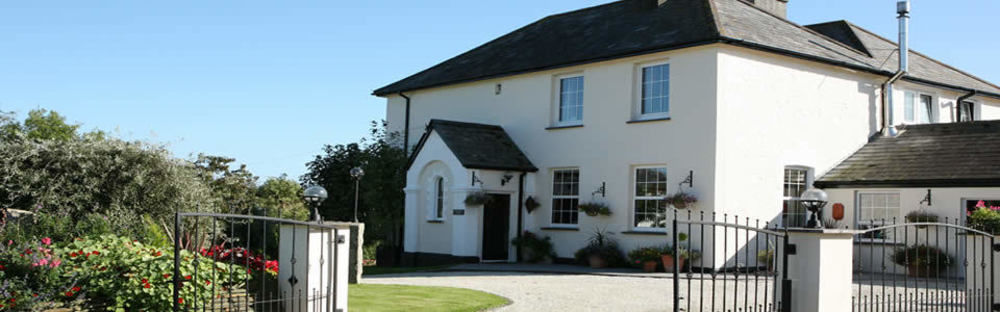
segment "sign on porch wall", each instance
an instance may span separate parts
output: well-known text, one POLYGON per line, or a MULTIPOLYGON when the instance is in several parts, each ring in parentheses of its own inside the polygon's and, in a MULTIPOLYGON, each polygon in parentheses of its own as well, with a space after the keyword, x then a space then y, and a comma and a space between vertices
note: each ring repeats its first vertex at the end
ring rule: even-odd
POLYGON ((453 211, 453 215, 465 215, 465 209, 454 209, 453 211))

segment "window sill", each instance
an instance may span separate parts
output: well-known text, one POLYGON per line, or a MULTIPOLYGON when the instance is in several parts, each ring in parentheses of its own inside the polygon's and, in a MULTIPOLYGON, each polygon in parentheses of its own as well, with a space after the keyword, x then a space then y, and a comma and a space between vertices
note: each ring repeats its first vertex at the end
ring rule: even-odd
POLYGON ((636 231, 632 230, 634 231, 626 231, 620 232, 621 234, 630 235, 651 235, 664 236, 668 234, 666 232, 656 231, 636 231))
POLYGON ((566 129, 577 128, 581 128, 584 126, 581 124, 577 124, 575 125, 565 125, 553 126, 545 128, 545 130, 555 130, 566 129))
POLYGON ((579 231, 579 228, 575 227, 553 227, 549 226, 551 227, 544 227, 540 228, 541 230, 548 231, 579 231))
POLYGON ((440 224, 445 222, 442 220, 427 220, 427 223, 440 224))
POLYGON ((660 118, 639 119, 638 119, 626 121, 626 124, 644 123, 651 122, 665 121, 669 121, 672 119, 669 117, 662 117, 660 118))

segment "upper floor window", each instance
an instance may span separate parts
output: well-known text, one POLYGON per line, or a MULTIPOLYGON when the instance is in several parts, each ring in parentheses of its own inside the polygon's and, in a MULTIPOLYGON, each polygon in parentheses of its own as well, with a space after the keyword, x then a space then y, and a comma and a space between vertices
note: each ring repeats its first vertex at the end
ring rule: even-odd
POLYGON ((667 167, 639 167, 634 170, 635 178, 633 203, 634 215, 634 219, 633 226, 637 228, 665 228, 667 220, 667 204, 664 198, 667 194, 667 167))
POLYGON ((784 169, 783 190, 783 223, 785 226, 798 227, 806 226, 807 216, 805 207, 801 204, 800 197, 810 184, 809 167, 787 167, 784 169))
POLYGON ((561 169, 553 171, 553 187, 551 224, 574 225, 578 223, 579 183, 579 169, 561 169))
POLYGON ((904 94, 904 118, 905 122, 913 124, 923 124, 935 122, 934 113, 933 97, 929 95, 906 91, 904 94))
POLYGON ((959 122, 974 121, 975 119, 975 104, 972 102, 962 102, 959 106, 959 122))
POLYGON ((641 68, 641 114, 645 116, 650 114, 657 115, 669 116, 669 87, 670 69, 669 64, 659 64, 641 68))
POLYGON ((559 78, 558 122, 563 124, 567 123, 571 124, 581 122, 583 117, 583 109, 584 79, 582 76, 559 78))

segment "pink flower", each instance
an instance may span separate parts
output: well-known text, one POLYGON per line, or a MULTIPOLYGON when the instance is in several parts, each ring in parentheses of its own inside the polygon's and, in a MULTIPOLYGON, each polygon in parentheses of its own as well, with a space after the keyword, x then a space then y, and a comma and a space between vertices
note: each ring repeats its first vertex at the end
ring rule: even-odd
POLYGON ((985 203, 983 200, 979 200, 981 201, 978 201, 975 207, 978 208, 986 208, 985 203))
POLYGON ((34 267, 41 266, 45 266, 49 264, 49 260, 44 258, 43 258, 38 261, 38 262, 33 264, 32 266, 34 267))
POLYGON ((57 260, 59 259, 55 260, 50 263, 50 267, 52 268, 56 268, 61 265, 61 260, 57 260))
POLYGON ((52 241, 51 238, 47 237, 43 238, 42 237, 41 241, 45 246, 51 245, 52 241))

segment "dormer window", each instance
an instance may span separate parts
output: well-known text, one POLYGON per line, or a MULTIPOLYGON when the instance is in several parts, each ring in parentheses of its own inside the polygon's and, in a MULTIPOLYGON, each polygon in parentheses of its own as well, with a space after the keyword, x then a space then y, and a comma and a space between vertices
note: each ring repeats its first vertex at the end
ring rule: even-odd
POLYGON ((936 122, 933 100, 933 97, 930 95, 907 91, 908 92, 904 92, 904 121, 909 124, 924 124, 936 122))

